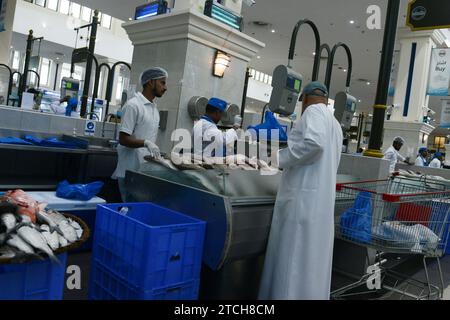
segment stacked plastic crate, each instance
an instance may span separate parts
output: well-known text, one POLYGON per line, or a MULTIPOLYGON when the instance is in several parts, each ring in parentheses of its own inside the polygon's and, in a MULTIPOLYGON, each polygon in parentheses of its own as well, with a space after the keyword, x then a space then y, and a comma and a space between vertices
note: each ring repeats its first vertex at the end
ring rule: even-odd
POLYGON ((205 222, 186 216, 174 211, 149 203, 131 204, 99 205, 97 209, 96 227, 95 234, 89 295, 91 300, 196 300, 198 296, 205 229, 205 222))

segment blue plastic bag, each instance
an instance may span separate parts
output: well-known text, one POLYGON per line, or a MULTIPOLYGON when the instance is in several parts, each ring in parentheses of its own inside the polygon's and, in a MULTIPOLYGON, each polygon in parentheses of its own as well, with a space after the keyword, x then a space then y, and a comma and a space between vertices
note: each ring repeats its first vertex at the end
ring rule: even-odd
POLYGON ((342 234, 349 238, 349 240, 355 241, 363 243, 367 243, 371 242, 372 238, 372 204, 371 202, 372 194, 368 192, 360 192, 357 197, 353 206, 342 215, 340 223, 341 231, 342 234))
POLYGON ((40 139, 31 135, 26 135, 24 138, 26 141, 35 145, 45 147, 63 148, 72 149, 78 149, 81 147, 75 143, 70 142, 62 141, 54 137, 49 138, 45 139, 40 139))
POLYGON ((3 137, 1 138, 0 139, 0 144, 4 144, 21 145, 31 145, 33 144, 22 139, 13 137, 3 137))
POLYGON ((56 196, 60 198, 75 200, 85 201, 89 201, 99 193, 103 187, 104 183, 99 181, 84 185, 80 184, 76 184, 72 185, 67 181, 62 181, 58 186, 56 192, 56 196))
POLYGON ((248 130, 255 130, 257 135, 257 138, 259 141, 260 137, 260 131, 262 130, 266 130, 267 132, 267 141, 271 141, 272 139, 271 134, 272 134, 271 130, 278 130, 279 132, 279 141, 284 142, 288 141, 287 133, 277 120, 272 112, 268 111, 267 111, 265 115, 265 122, 257 126, 250 126, 249 125, 248 130))

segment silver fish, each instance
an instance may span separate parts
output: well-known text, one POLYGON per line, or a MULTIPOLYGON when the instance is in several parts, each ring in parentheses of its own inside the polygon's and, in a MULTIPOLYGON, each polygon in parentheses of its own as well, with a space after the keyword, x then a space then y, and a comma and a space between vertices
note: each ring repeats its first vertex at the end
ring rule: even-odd
MULTIPOLYGON (((38 222, 46 224, 50 227, 50 231, 58 230, 58 226, 57 224, 47 212, 43 211, 39 211, 36 216, 38 221, 38 222)), ((56 215, 55 216, 56 218, 56 215)))
POLYGON ((6 228, 6 232, 9 233, 13 231, 17 224, 16 216, 11 213, 7 213, 2 215, 1 214, 0 220, 1 224, 3 224, 6 228))
POLYGON ((59 244, 59 240, 57 231, 51 232, 50 233, 49 226, 45 225, 45 227, 41 226, 41 233, 45 238, 50 248, 54 251, 58 249, 60 245, 59 244), (47 230, 42 230, 44 229, 49 229, 47 230))
POLYGON ((68 241, 61 235, 58 234, 58 238, 60 247, 62 248, 67 246, 68 245, 68 241))
POLYGON ((80 240, 83 234, 83 230, 79 223, 70 219, 69 218, 70 224, 75 230, 77 235, 78 240, 79 238, 80 240))
POLYGON ((16 234, 13 234, 9 240, 7 242, 8 245, 15 248, 24 253, 29 254, 31 255, 35 253, 33 248, 29 245, 20 237, 16 234))
POLYGON ((2 246, 4 247, 0 247, 0 259, 12 259, 16 257, 16 254, 12 248, 8 246, 2 246))
POLYGON ((6 233, 2 233, 1 235, 0 233, 0 246, 2 246, 5 242, 7 238, 8 237, 6 233))
POLYGON ((17 234, 27 243, 39 251, 43 252, 48 255, 51 260, 55 262, 60 263, 54 254, 51 248, 48 246, 46 238, 38 231, 32 227, 24 226, 17 230, 17 234))
POLYGON ((52 220, 52 222, 58 225, 64 221, 67 221, 67 218, 58 212, 50 209, 46 212, 48 218, 52 220))
POLYGON ((61 222, 58 226, 62 233, 62 234, 66 240, 70 243, 76 242, 78 239, 78 237, 75 229, 70 225, 69 221, 66 220, 66 221, 61 222))

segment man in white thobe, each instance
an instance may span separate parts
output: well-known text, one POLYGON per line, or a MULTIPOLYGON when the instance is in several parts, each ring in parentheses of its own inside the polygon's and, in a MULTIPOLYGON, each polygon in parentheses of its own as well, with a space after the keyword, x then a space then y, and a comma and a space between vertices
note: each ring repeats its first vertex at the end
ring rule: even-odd
POLYGON ((327 88, 319 82, 314 82, 305 87, 302 95, 303 103, 303 114, 290 135, 287 148, 279 152, 279 167, 284 170, 277 197, 259 296, 260 300, 328 300, 330 296, 335 223, 334 214, 337 172, 340 161, 343 142, 343 134, 341 126, 327 107, 328 97, 327 88))

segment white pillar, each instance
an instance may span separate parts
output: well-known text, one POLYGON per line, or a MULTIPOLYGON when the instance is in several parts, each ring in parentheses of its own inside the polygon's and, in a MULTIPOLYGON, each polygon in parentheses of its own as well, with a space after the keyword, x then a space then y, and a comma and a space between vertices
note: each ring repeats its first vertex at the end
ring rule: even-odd
POLYGON ((0 62, 8 65, 10 64, 11 48, 12 39, 13 31, 12 31, 14 19, 17 0, 8 0, 6 3, 7 8, 6 9, 6 14, 4 18, 5 26, 5 31, 0 32, 0 62))
POLYGON ((180 128, 192 130, 194 123, 188 112, 188 103, 193 96, 202 96, 208 98, 219 97, 232 104, 241 105, 247 67, 249 62, 265 45, 243 33, 212 19, 208 18, 194 10, 184 10, 146 20, 125 23, 123 27, 127 32, 134 46, 131 80, 131 84, 139 84, 139 74, 148 66, 159 66, 165 68, 169 74, 167 85, 168 91, 163 98, 157 101, 159 110, 168 112, 168 121, 165 130, 161 130, 157 140, 162 152, 170 152, 173 146, 171 136, 174 129, 180 128), (217 49, 226 52, 229 56, 231 61, 223 78, 213 77, 213 65, 217 49))
POLYGON ((445 37, 440 30, 423 31, 411 32, 409 29, 405 28, 399 31, 399 41, 401 46, 399 68, 395 89, 394 104, 401 107, 395 109, 390 120, 396 121, 417 122, 422 122, 425 115, 424 107, 428 107, 429 101, 427 94, 427 89, 430 69, 431 55, 432 49, 445 43, 445 37))
POLYGON ((390 121, 385 122, 385 128, 383 150, 386 150, 392 143, 392 139, 397 136, 401 136, 407 141, 402 151, 405 155, 413 157, 416 155, 419 148, 427 145, 427 138, 435 128, 427 124, 423 123, 423 118, 426 114, 429 103, 429 97, 427 93, 428 82, 430 70, 431 56, 432 49, 438 46, 445 44, 445 37, 441 30, 421 31, 412 32, 409 28, 403 28, 398 32, 401 49, 400 52, 399 69, 395 87, 395 92, 393 104, 398 107, 394 108, 390 121))

